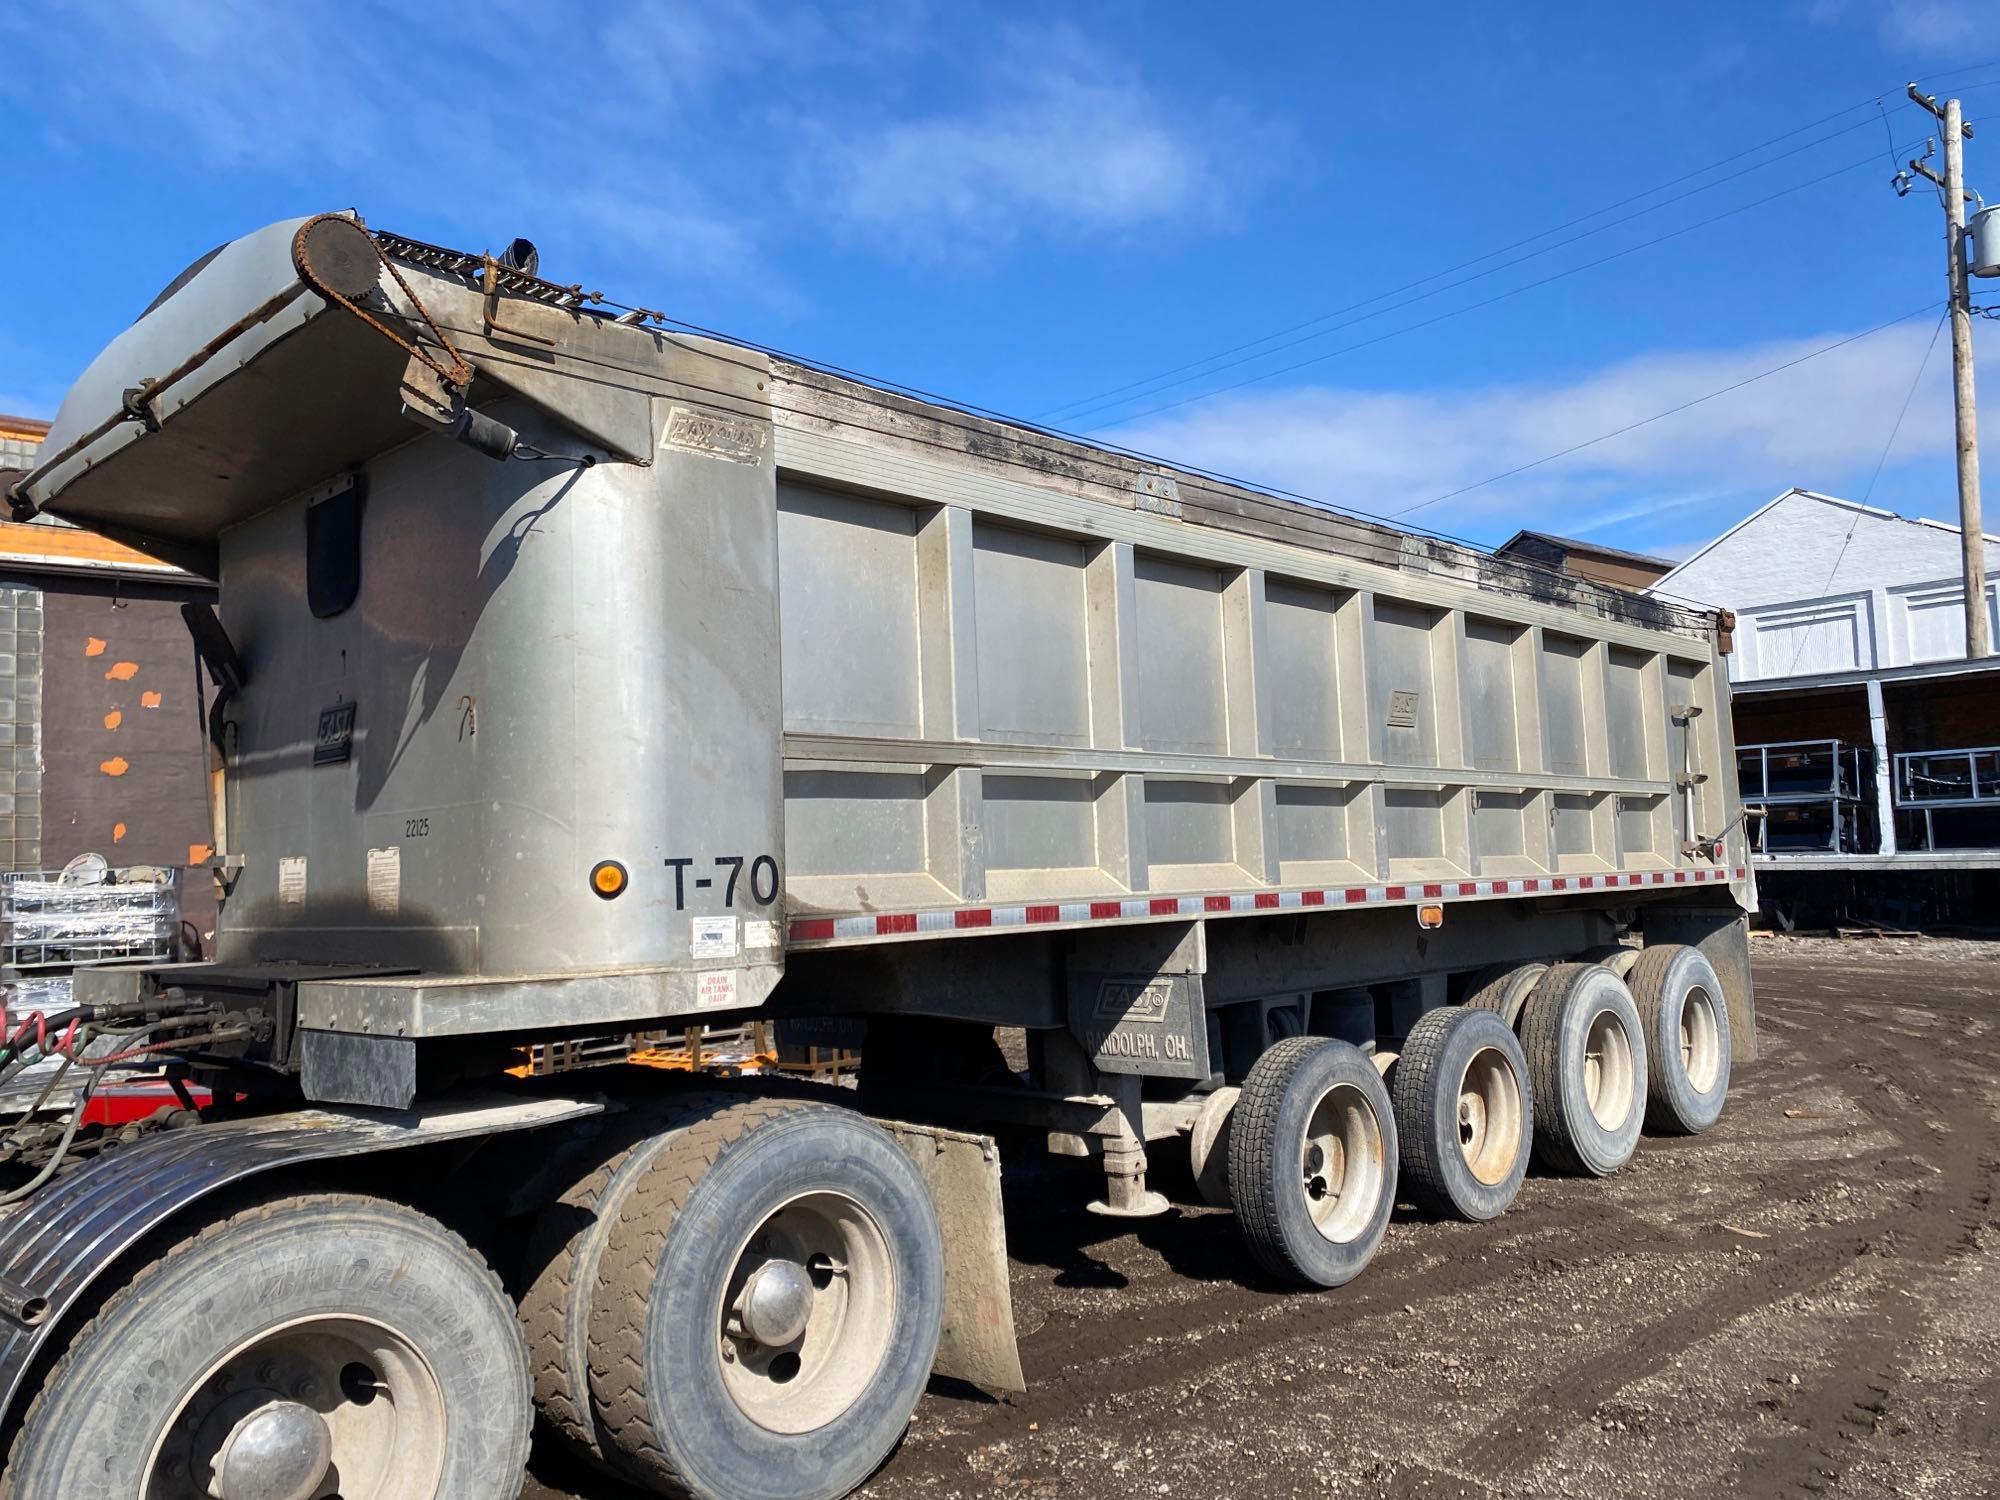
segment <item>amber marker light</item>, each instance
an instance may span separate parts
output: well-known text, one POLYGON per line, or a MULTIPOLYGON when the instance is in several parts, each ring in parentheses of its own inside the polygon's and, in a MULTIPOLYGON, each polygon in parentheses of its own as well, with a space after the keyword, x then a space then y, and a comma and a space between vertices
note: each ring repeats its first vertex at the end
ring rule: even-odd
POLYGON ((598 862, 590 871, 589 880, 591 888, 598 897, 608 900, 616 897, 623 893, 629 883, 629 875, 623 863, 613 860, 598 862))
POLYGON ((1420 928, 1428 930, 1441 928, 1444 918, 1444 909, 1442 904, 1428 903, 1419 906, 1417 910, 1418 920, 1420 928))

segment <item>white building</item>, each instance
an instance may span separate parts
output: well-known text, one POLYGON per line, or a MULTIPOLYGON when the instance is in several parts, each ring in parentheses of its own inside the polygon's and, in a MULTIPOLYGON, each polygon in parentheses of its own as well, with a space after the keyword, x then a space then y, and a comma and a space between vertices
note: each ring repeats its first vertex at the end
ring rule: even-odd
MULTIPOLYGON (((1776 498, 1673 569, 1655 585, 1656 590, 1734 609, 1738 616, 1737 648, 1731 663, 1732 680, 1741 683, 1855 672, 1881 672, 1965 658, 1959 527, 1913 518, 1796 488, 1776 498)), ((1988 537, 1987 612, 2000 636, 2000 538, 1988 537)))
MULTIPOLYGON (((1762 808, 1763 870, 2000 869, 2000 658, 1966 661, 1960 530, 1939 522, 1910 517, 1796 488, 1774 499, 1684 561, 1654 585, 1657 592, 1734 610, 1738 624, 1730 665, 1745 802, 1762 808)), ((2000 638, 2000 538, 1988 537, 1985 599, 1993 634, 2000 638)))

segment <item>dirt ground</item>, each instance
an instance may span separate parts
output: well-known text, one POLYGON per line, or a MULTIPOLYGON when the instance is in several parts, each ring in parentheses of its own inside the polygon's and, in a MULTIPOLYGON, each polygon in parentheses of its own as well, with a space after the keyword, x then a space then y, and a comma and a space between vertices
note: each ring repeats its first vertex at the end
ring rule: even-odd
MULTIPOLYGON (((2000 1490, 2000 952, 1992 944, 1759 941, 1760 1061, 1739 1068, 1724 1121, 1699 1140, 1647 1139, 1629 1167, 1604 1183, 1531 1175, 1513 1210, 1493 1225, 1436 1222, 1401 1210, 1374 1264, 1347 1289, 1309 1296, 1263 1284, 1247 1268, 1228 1214, 1190 1207, 1126 1228, 1081 1213, 1088 1177, 1055 1167, 1009 1184, 1013 1292, 1029 1392, 1004 1400, 934 1384, 900 1449, 862 1493, 880 1500, 985 1496, 1777 1496, 1977 1496, 2000 1490)), ((629 1492, 584 1479, 544 1454, 524 1500, 625 1500, 629 1492)))

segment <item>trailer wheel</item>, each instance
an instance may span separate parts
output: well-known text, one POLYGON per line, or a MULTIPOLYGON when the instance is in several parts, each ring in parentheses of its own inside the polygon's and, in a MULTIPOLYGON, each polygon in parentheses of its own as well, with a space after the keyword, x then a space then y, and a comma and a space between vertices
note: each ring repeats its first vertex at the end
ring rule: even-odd
POLYGON ((1198 1192, 1205 1202, 1214 1207, 1229 1207, 1228 1162, 1231 1119, 1241 1090, 1232 1086, 1226 1086, 1213 1091, 1200 1107, 1189 1133, 1190 1167, 1198 1192))
POLYGON ((1647 1127, 1661 1133, 1698 1134, 1713 1126, 1724 1108, 1730 1079, 1731 1041, 1728 1014, 1721 983, 1707 957, 1691 946, 1662 944, 1643 949, 1630 977, 1649 1046, 1647 1127))
POLYGON ((1410 1031, 1389 1078, 1400 1146, 1401 1179, 1413 1198, 1425 1208, 1474 1221, 1495 1219, 1515 1200, 1533 1147, 1533 1108, 1527 1085, 1527 1065, 1519 1041, 1498 1014, 1482 1009, 1443 1006, 1424 1014, 1410 1031))
POLYGON ((152 1257, 76 1334, 23 1421, 0 1493, 12 1500, 206 1500, 212 1496, 303 1500, 337 1494, 345 1500, 513 1500, 522 1486, 532 1420, 527 1359, 512 1304, 491 1269, 453 1233, 410 1208, 353 1194, 284 1197, 216 1219, 152 1257))
POLYGON ((1488 1010, 1498 1014, 1510 1028, 1517 1027, 1520 1014, 1528 996, 1549 968, 1546 963, 1532 962, 1518 965, 1497 965, 1474 975, 1463 1002, 1465 1007, 1488 1010))
POLYGON ((723 1500, 831 1500, 857 1487, 894 1450, 929 1376, 940 1335, 944 1291, 941 1235, 934 1206, 916 1168, 887 1134, 856 1113, 813 1103, 765 1099, 733 1105, 687 1125, 648 1164, 627 1195, 600 1258, 589 1321, 591 1395, 620 1470, 659 1490, 723 1500))
POLYGON ((1228 1173, 1229 1194, 1250 1254, 1267 1273, 1309 1286, 1334 1287, 1348 1282, 1364 1268, 1380 1244, 1395 1200, 1398 1158, 1397 1130, 1388 1091, 1371 1060, 1350 1044, 1326 1038, 1304 1037, 1284 1040, 1267 1050, 1251 1068, 1231 1116, 1228 1173))
POLYGON ((1634 1153, 1643 1123, 1647 1049, 1634 997, 1623 981, 1599 964, 1565 963, 1550 968, 1527 999, 1518 1027, 1534 1097, 1535 1154, 1557 1172, 1604 1176, 1620 1168, 1634 1153))

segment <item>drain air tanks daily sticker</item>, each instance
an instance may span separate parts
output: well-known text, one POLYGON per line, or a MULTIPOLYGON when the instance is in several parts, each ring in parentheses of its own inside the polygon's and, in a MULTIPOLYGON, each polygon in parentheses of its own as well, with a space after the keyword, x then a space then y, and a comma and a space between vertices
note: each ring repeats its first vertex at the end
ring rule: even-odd
POLYGON ((285 906, 302 906, 306 903, 308 863, 306 856, 287 856, 280 858, 278 868, 278 891, 281 904, 285 906))
POLYGON ((737 997, 737 974, 732 970, 704 972, 697 977, 696 1005, 701 1009, 718 1009, 734 1007, 737 997))
POLYGON ((366 881, 370 911, 394 917, 400 914, 400 848, 391 846, 367 850, 366 881))
POLYGON ((733 917, 699 917, 691 919, 691 956, 695 959, 733 957, 739 952, 738 919, 733 917))

